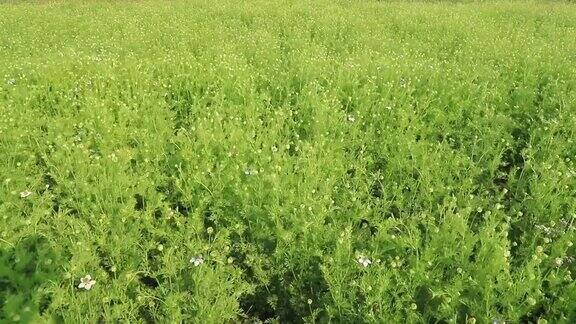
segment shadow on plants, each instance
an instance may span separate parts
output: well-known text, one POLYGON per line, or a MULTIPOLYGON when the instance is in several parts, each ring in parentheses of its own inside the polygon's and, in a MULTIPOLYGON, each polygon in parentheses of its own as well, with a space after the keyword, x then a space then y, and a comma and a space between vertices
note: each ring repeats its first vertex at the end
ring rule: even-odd
POLYGON ((56 279, 58 266, 55 266, 60 258, 59 254, 51 248, 48 242, 40 236, 34 235, 24 239, 15 246, 0 250, 0 322, 17 318, 24 322, 37 320, 40 314, 47 310, 51 302, 51 298, 42 288, 44 284, 56 279), (24 308, 30 311, 23 312, 24 308))

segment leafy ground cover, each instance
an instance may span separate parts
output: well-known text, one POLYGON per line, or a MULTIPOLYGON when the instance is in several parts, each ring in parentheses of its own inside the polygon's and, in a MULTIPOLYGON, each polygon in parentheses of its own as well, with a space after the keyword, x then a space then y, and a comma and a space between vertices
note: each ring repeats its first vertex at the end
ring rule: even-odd
POLYGON ((366 1, 225 1, 0 3, 0 322, 283 322, 464 323, 513 322, 576 322, 575 246, 576 197, 576 6, 562 3, 393 3, 366 1))

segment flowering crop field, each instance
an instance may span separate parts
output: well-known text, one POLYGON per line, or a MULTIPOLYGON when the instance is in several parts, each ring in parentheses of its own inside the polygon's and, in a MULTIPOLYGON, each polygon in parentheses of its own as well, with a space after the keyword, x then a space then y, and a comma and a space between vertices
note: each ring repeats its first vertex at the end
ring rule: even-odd
POLYGON ((420 3, 334 0, 234 1, 119 1, 5 2, 0 5, 0 322, 41 323, 541 323, 576 323, 576 24, 576 5, 567 3, 503 2, 477 3, 420 3))

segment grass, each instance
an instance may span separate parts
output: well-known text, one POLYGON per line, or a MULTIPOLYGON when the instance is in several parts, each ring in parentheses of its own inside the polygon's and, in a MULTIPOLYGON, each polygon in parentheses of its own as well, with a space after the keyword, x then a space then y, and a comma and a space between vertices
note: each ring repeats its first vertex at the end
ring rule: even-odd
POLYGON ((223 1, 69 2, 5 3, 0 6, 0 322, 94 323, 99 322, 231 322, 504 323, 576 323, 575 247, 576 193, 576 7, 570 4, 521 2, 449 4, 354 1, 223 1), (77 288, 85 274, 96 281, 90 290, 77 288))

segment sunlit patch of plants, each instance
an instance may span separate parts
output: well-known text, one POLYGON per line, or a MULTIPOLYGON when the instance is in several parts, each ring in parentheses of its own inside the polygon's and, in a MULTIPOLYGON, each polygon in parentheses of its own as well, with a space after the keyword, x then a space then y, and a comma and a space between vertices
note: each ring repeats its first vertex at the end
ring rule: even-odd
POLYGON ((45 323, 147 322, 252 323, 576 323, 576 230, 576 6, 565 3, 437 3, 317 1, 221 1, 72 2, 0 3, 0 322, 45 323))

